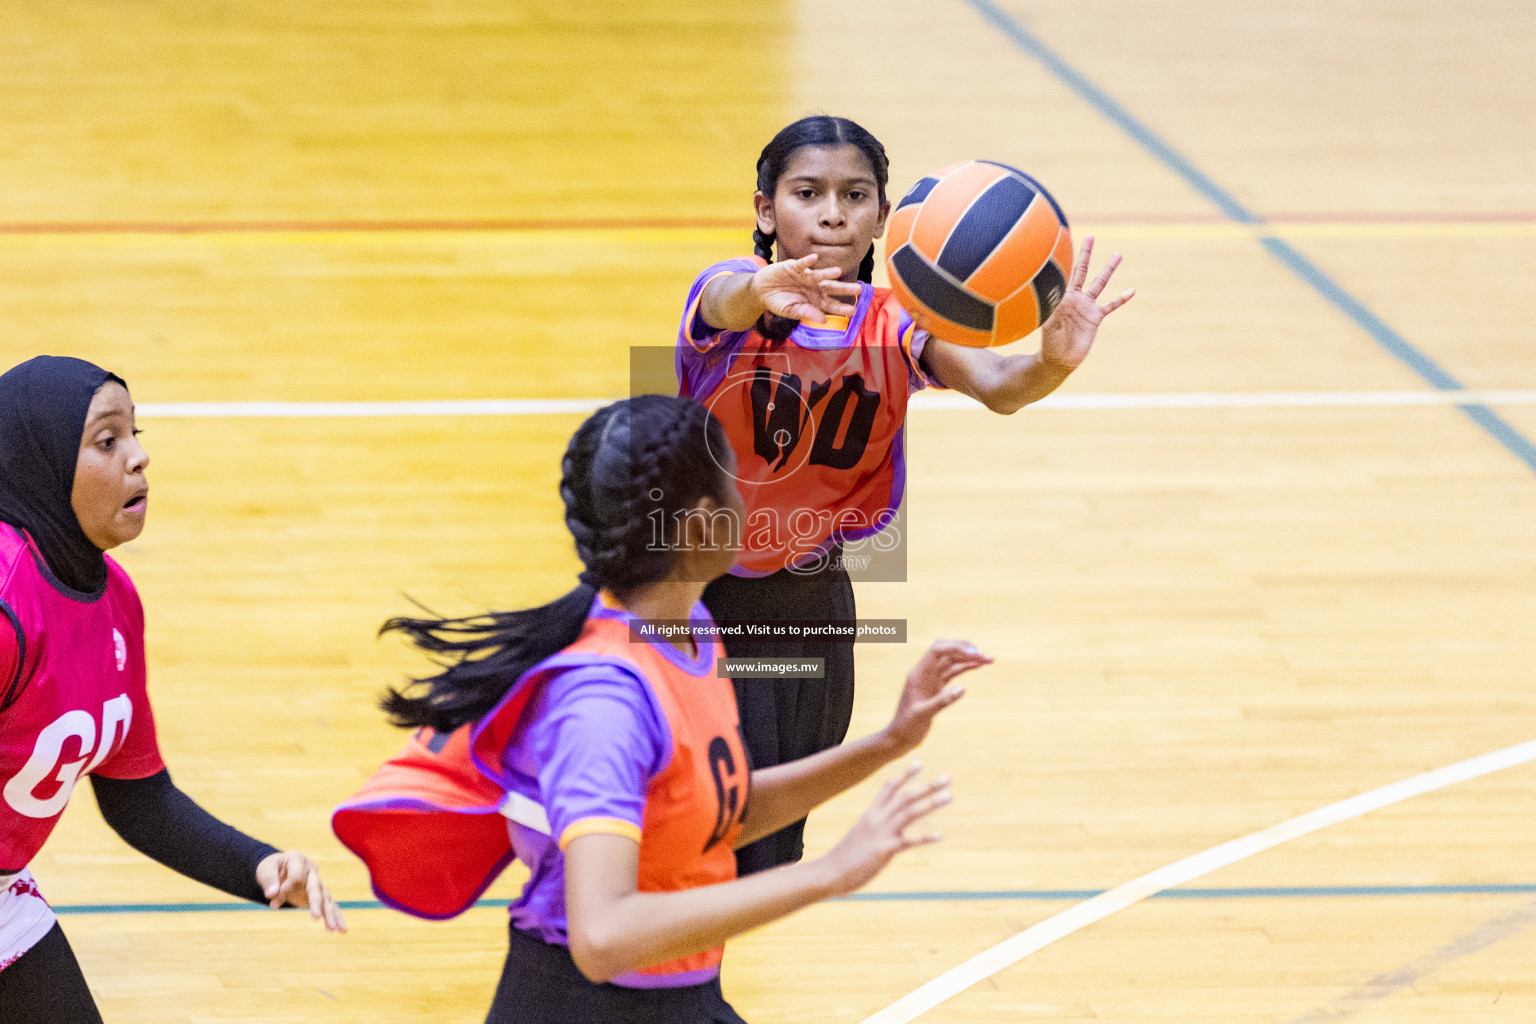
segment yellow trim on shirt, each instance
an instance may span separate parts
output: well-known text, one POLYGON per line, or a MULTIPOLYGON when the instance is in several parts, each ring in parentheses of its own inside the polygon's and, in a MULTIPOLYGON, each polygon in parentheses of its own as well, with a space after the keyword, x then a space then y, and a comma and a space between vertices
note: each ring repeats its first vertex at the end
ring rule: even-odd
POLYGON ((590 834, 609 834, 627 837, 638 843, 641 838, 641 829, 630 821, 609 817, 589 817, 574 822, 568 826, 559 838, 558 845, 562 852, 572 840, 580 836, 590 834))
MULTIPOLYGON (((935 375, 925 372, 918 358, 913 357, 912 346, 918 326, 914 321, 899 337, 900 346, 908 363, 928 388, 939 390, 949 390, 935 375)), ((929 341, 933 338, 930 332, 929 341)))
POLYGON ((709 277, 704 283, 687 312, 683 326, 684 336, 695 349, 701 352, 708 351, 718 339, 718 335, 702 339, 696 339, 693 334, 694 322, 701 304, 704 291, 713 280, 739 272, 734 270, 723 270, 709 277))

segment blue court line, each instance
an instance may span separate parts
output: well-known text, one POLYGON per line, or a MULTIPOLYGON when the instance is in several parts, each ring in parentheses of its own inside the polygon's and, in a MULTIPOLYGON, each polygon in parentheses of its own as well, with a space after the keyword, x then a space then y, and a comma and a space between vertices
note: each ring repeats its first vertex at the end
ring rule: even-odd
MULTIPOLYGON (((964 0, 981 17, 1154 157, 1238 224, 1263 225, 1264 219, 1245 205, 1005 11, 990 0, 964 0)), ((1438 391, 1464 390, 1462 383, 1332 279, 1310 259, 1280 237, 1265 235, 1259 237, 1260 244, 1300 279, 1372 337, 1382 347, 1438 391)), ((1467 404, 1456 407, 1530 469, 1536 472, 1536 446, 1493 410, 1485 405, 1467 404)))
MULTIPOLYGON (((1151 898, 1195 900, 1269 898, 1331 898, 1463 895, 1536 894, 1536 884, 1489 884, 1377 886, 1324 886, 1168 889, 1156 894, 1151 898)), ((829 902, 964 902, 987 901, 1073 901, 1093 898, 1106 890, 1074 889, 865 892, 837 898, 829 902)), ((58 915, 82 915, 256 911, 269 909, 263 904, 244 902, 212 903, 127 903, 63 905, 52 908, 58 915)), ((378 900, 338 900, 342 910, 364 910, 387 909, 378 900)), ((476 902, 476 908, 507 908, 509 899, 487 899, 476 902)))

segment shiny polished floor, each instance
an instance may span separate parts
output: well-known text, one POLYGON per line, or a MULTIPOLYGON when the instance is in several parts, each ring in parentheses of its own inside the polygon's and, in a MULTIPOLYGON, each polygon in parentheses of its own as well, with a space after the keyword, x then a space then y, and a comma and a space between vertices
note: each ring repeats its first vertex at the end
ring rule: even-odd
MULTIPOLYGON (((1514 4, 1099 2, 681 2, 110 4, 0 4, 0 365, 44 351, 92 358, 125 376, 140 404, 616 397, 625 392, 630 346, 669 344, 688 282, 709 261, 748 251, 753 162, 774 130, 812 110, 855 117, 886 143, 896 192, 936 165, 983 155, 1029 168, 1139 290, 1063 394, 1130 396, 1116 408, 913 411, 910 427, 909 582, 860 587, 861 614, 908 619, 912 645, 861 648, 855 731, 878 727, 920 642, 966 635, 999 658, 933 736, 923 758, 957 779, 943 844, 900 861, 874 885, 891 900, 827 903, 738 940, 727 954, 726 993, 757 1024, 850 1024, 1093 892, 1358 792, 1536 737, 1536 475, 1518 443, 1536 436, 1536 405, 1494 404, 1503 435, 1453 405, 1285 405, 1263 395, 1433 391, 1392 337, 1469 389, 1536 390, 1536 90, 1527 71, 1536 11, 1514 4), (1141 395, 1258 395, 1250 408, 1161 408, 1141 395)), ((154 486, 150 529, 121 555, 147 601, 152 688, 164 752, 178 781, 213 810, 261 837, 315 854, 345 899, 369 899, 365 875, 329 834, 328 811, 402 742, 371 705, 382 686, 423 665, 376 626, 415 599, 447 612, 532 603, 562 591, 576 566, 557 513, 556 461, 580 414, 330 418, 229 417, 144 415, 154 486)), ((980 980, 923 1021, 1516 1022, 1536 1017, 1535 770, 1525 765, 1418 797, 1277 847, 1200 879, 1203 894, 1142 902, 980 980)), ((33 868, 63 919, 110 1024, 480 1021, 504 953, 503 912, 489 907, 439 925, 360 908, 346 937, 327 937, 299 915, 186 909, 222 898, 132 853, 101 824, 85 788, 33 868)), ((827 848, 863 807, 860 791, 812 818, 812 849, 827 848)))

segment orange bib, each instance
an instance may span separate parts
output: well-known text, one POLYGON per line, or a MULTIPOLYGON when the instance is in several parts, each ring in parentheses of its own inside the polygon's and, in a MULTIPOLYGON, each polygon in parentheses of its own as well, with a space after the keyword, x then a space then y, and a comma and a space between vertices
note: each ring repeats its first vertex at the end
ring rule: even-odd
MULTIPOLYGON (((730 679, 689 674, 648 642, 633 640, 626 612, 596 604, 577 642, 524 674, 490 715, 445 737, 425 728, 332 815, 337 837, 368 865, 375 894, 387 905, 433 920, 454 916, 471 906, 514 857, 505 818, 547 834, 550 826, 542 805, 513 791, 503 758, 534 693, 555 672, 596 663, 611 663, 645 682, 665 716, 672 744, 665 767, 649 781, 641 829, 638 884, 639 892, 678 891, 728 881, 735 877, 734 845, 746 807, 750 770, 740 732, 733 688, 730 679)), ((719 947, 616 979, 619 984, 643 985, 718 968, 724 949, 719 947)), ((700 659, 713 666, 720 648, 712 641, 699 641, 700 659)))
POLYGON ((786 342, 772 342, 753 330, 719 360, 730 360, 683 386, 721 422, 737 458, 736 478, 747 509, 740 553, 732 574, 757 577, 811 562, 834 545, 857 541, 885 530, 895 518, 905 484, 904 424, 914 359, 910 351, 915 328, 889 290, 865 286, 853 318, 829 317, 826 325, 801 324, 786 342))

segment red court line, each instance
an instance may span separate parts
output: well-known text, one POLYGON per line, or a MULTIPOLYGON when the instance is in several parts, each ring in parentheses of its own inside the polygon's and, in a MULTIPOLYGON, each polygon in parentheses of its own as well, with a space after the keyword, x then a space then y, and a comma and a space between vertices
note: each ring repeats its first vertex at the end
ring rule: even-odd
MULTIPOLYGON (((655 218, 390 219, 179 221, 73 221, 0 222, 0 235, 63 235, 118 234, 169 235, 353 232, 361 234, 395 232, 489 232, 652 230, 752 230, 752 221, 734 218, 655 218)), ((1521 224, 1536 223, 1536 212, 1495 212, 1436 213, 1410 212, 1343 212, 1274 214, 1266 218, 1266 223, 1292 225, 1339 223, 1372 224, 1451 224, 1460 223, 1521 224)), ((1167 215, 1152 213, 1075 215, 1079 224, 1108 225, 1202 225, 1228 222, 1222 214, 1167 215)))
POLYGON ((1489 211, 1453 213, 1419 212, 1346 212, 1307 214, 1278 214, 1266 216, 1265 222, 1279 224, 1340 223, 1379 224, 1445 224, 1468 223, 1509 224, 1536 223, 1536 212, 1489 211))
POLYGON ((368 232, 516 232, 546 230, 575 230, 734 229, 752 231, 752 221, 721 218, 552 218, 540 219, 321 220, 225 221, 104 221, 0 222, 0 235, 127 234, 170 235, 224 233, 368 232))

